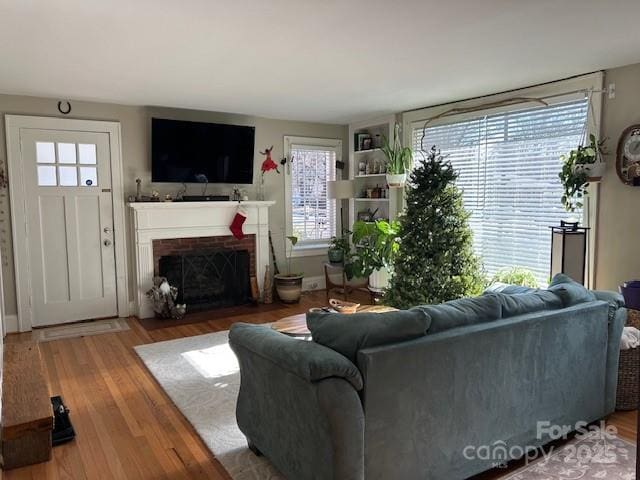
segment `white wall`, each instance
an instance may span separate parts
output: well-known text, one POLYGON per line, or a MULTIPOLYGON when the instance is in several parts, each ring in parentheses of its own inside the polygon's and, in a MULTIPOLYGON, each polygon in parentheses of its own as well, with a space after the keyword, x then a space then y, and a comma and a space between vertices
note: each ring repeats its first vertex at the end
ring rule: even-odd
MULTIPOLYGON (((268 119, 236 114, 155 107, 147 107, 76 101, 71 100, 72 111, 68 118, 117 121, 121 123, 125 186, 125 196, 134 195, 136 189, 135 178, 142 178, 145 193, 156 189, 162 194, 176 194, 181 184, 151 184, 150 135, 150 120, 151 116, 188 120, 256 126, 254 177, 254 186, 246 186, 251 198, 255 198, 263 156, 258 153, 266 147, 275 146, 272 154, 275 161, 283 157, 283 136, 288 135, 333 138, 342 139, 344 148, 343 158, 348 158, 348 126, 268 119)), ((7 95, 0 95, 0 164, 6 173, 6 148, 4 122, 4 114, 19 114, 64 117, 57 111, 57 99, 7 95)), ((285 223, 283 175, 270 172, 266 178, 266 199, 276 201, 270 212, 270 221, 278 262, 284 264, 283 232, 285 223)), ((0 211, 0 243, 6 259, 3 266, 5 303, 7 315, 14 315, 16 311, 15 289, 9 207, 0 211)), ((318 276, 322 274, 322 262, 325 257, 307 257, 294 259, 292 268, 305 272, 305 276, 318 276)), ((230 193, 232 185, 210 185, 206 192, 226 194, 230 193)), ((130 288, 129 297, 133 299, 132 264, 132 249, 128 248, 130 288)), ((202 185, 192 185, 188 192, 194 194, 201 193, 202 185)), ((128 247, 131 241, 130 232, 127 232, 128 247)))

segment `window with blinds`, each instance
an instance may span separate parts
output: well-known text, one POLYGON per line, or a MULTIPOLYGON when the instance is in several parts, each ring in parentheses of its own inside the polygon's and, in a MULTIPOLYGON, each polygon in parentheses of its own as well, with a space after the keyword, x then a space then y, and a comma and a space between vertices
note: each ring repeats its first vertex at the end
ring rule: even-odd
POLYGON ((327 181, 335 180, 336 148, 327 146, 299 145, 292 144, 290 149, 291 167, 291 233, 297 236, 301 245, 308 244, 326 243, 336 232, 336 211, 335 200, 328 199, 327 192, 327 181))
POLYGON ((567 220, 568 215, 561 205, 562 187, 558 176, 561 166, 560 156, 580 144, 585 131, 588 103, 586 99, 543 107, 499 113, 427 128, 424 140, 422 127, 415 123, 412 140, 416 159, 422 158, 420 151, 423 146, 425 151, 435 144, 459 174, 457 184, 462 189, 465 208, 470 212, 470 225, 474 234, 474 246, 489 276, 504 268, 521 265, 533 272, 541 286, 548 284, 550 264, 550 225, 557 225, 561 219, 567 220))

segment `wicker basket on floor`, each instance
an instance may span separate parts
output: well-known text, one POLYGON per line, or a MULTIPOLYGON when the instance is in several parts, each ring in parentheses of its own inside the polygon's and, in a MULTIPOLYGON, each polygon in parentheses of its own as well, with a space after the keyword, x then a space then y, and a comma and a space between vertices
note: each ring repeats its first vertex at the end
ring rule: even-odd
MULTIPOLYGON (((616 398, 616 410, 634 410, 638 408, 638 402, 640 386, 640 372, 639 368, 640 362, 640 348, 636 348, 620 351, 619 367, 618 372, 618 382, 616 398)), ((626 326, 632 326, 640 329, 640 311, 629 309, 626 326)))

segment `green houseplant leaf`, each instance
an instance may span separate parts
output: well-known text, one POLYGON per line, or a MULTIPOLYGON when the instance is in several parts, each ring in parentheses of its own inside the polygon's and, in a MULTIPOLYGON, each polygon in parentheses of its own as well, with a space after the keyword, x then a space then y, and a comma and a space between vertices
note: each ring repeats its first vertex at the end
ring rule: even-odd
POLYGON ((559 156, 562 163, 561 170, 558 175, 563 186, 563 194, 561 198, 561 203, 568 212, 575 212, 575 210, 583 206, 583 202, 577 201, 587 193, 588 187, 588 171, 580 166, 591 165, 601 160, 601 156, 606 154, 604 147, 605 139, 598 141, 592 133, 589 137, 589 144, 586 146, 579 145, 576 149, 570 151, 568 154, 559 156))
POLYGON ((402 147, 400 140, 400 127, 397 123, 394 127, 393 144, 391 144, 386 136, 382 136, 383 143, 381 149, 385 156, 387 157, 386 166, 387 173, 393 175, 404 174, 411 169, 412 163, 412 150, 408 147, 402 147))
POLYGON ((395 221, 377 220, 373 222, 356 221, 353 226, 352 241, 355 249, 345 266, 345 272, 348 278, 363 278, 367 277, 376 270, 383 268, 390 268, 398 249, 399 222, 395 221))

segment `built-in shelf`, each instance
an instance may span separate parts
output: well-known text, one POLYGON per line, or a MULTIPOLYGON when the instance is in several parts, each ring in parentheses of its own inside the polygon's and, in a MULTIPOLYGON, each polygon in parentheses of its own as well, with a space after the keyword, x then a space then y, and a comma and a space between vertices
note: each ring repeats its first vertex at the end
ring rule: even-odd
POLYGON ((360 150, 354 151, 354 154, 357 154, 370 153, 382 151, 382 149, 380 148, 374 148, 372 149, 360 150))
MULTIPOLYGON (((378 171, 377 163, 385 160, 384 149, 373 141, 377 138, 393 138, 395 125, 397 120, 395 115, 391 114, 355 123, 349 125, 349 178, 355 182, 356 195, 365 195, 365 191, 375 186, 385 188, 386 184, 386 173, 372 173, 378 171), (372 138, 371 149, 357 150, 358 146, 359 134, 367 134, 372 138), (360 170, 361 163, 369 162, 368 175, 364 168, 360 170)), ((386 189, 387 198, 356 198, 349 202, 349 213, 348 226, 352 225, 364 211, 374 211, 376 218, 396 218, 402 205, 402 189, 386 189)))
POLYGON ((378 174, 369 174, 359 175, 355 175, 355 178, 364 178, 377 177, 386 176, 386 173, 380 173, 378 174))

